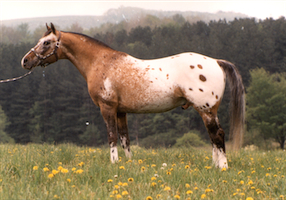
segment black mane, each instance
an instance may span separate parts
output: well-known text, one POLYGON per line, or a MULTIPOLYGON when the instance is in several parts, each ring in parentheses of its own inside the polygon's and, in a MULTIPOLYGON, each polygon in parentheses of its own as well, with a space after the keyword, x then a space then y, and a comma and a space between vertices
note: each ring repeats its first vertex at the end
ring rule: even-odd
POLYGON ((109 48, 113 50, 115 50, 109 46, 101 41, 100 41, 96 39, 91 37, 84 34, 73 32, 67 32, 69 33, 82 36, 86 38, 89 42, 98 44, 99 45, 109 48))

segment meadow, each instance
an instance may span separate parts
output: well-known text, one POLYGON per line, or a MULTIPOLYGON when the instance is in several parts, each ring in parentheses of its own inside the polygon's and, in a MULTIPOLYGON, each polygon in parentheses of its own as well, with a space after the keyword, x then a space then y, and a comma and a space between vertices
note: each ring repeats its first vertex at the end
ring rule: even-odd
POLYGON ((41 145, 37 144, 20 145, 0 144, 0 160, 1 164, 0 179, 0 200, 10 200, 27 199, 32 200, 41 199, 65 199, 69 200, 96 199, 130 199, 134 200, 177 199, 217 199, 221 200, 226 199, 284 199, 286 195, 286 160, 285 151, 278 150, 272 151, 251 151, 241 150, 237 152, 228 151, 229 169, 216 169, 212 164, 212 157, 210 149, 176 148, 145 149, 137 146, 132 146, 133 158, 129 160, 125 158, 123 150, 119 150, 120 159, 118 163, 112 165, 109 159, 109 148, 101 148, 80 147, 70 144, 53 145, 45 144, 41 145))

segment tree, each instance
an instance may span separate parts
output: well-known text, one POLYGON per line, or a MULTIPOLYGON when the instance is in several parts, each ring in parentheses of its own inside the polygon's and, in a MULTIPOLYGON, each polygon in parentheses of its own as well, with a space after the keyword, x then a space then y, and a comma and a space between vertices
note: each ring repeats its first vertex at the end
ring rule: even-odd
POLYGON ((271 138, 275 139, 275 141, 279 143, 282 150, 284 147, 286 136, 286 104, 285 106, 286 98, 285 94, 286 92, 286 74, 270 74, 263 69, 257 69, 250 72, 251 77, 251 81, 249 86, 247 89, 247 113, 248 129, 255 129, 260 131, 258 137, 262 137, 264 141, 271 138))
POLYGON ((14 141, 14 140, 6 134, 5 129, 8 124, 9 126, 9 121, 8 123, 7 118, 3 110, 2 109, 1 104, 0 107, 0 143, 8 143, 6 142, 13 143, 14 141))

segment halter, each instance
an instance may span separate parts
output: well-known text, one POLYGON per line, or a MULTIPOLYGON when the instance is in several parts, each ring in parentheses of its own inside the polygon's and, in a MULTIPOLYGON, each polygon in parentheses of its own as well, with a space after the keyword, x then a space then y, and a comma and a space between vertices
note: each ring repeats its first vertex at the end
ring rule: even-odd
POLYGON ((51 63, 48 63, 42 64, 43 61, 48 58, 52 56, 53 55, 55 55, 56 59, 56 61, 58 61, 57 48, 58 50, 60 43, 61 33, 59 30, 59 35, 58 39, 56 43, 55 49, 52 52, 45 56, 42 56, 36 52, 34 48, 31 49, 31 50, 36 56, 40 61, 39 65, 43 66, 44 67, 50 64, 51 63))

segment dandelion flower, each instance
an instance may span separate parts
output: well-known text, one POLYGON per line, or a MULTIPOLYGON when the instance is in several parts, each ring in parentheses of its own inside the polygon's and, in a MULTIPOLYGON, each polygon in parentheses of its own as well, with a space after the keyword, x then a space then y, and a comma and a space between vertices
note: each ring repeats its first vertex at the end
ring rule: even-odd
POLYGON ((62 162, 59 162, 58 165, 62 165, 62 162))
POLYGON ((142 164, 143 162, 142 158, 141 160, 140 158, 138 161, 138 164, 142 164))
POLYGON ((122 196, 125 196, 129 194, 127 191, 123 191, 122 194, 122 196))
POLYGON ((54 176, 54 174, 52 173, 48 175, 48 178, 53 178, 54 176))
POLYGON ((38 170, 38 166, 34 166, 33 169, 34 171, 38 170))
POLYGON ((124 166, 120 166, 119 169, 124 170, 125 170, 125 167, 124 166))
POLYGON ((50 170, 46 167, 44 167, 43 170, 45 172, 49 172, 50 170))
POLYGON ((169 171, 166 172, 167 175, 171 175, 171 172, 169 171))
POLYGON ((80 174, 84 172, 82 171, 84 170, 80 169, 74 172, 77 174, 80 174))
POLYGON ((132 178, 128 178, 128 182, 133 182, 135 180, 132 178))
POLYGON ((205 199, 206 198, 206 194, 202 194, 201 197, 201 199, 205 199))
POLYGON ((116 197, 116 199, 121 199, 123 197, 119 194, 117 194, 116 197))
POLYGON ((185 193, 188 194, 193 194, 193 191, 189 190, 185 193))
POLYGON ((221 181, 224 183, 227 183, 227 181, 225 180, 221 181))
POLYGON ((71 179, 66 179, 68 180, 66 181, 70 183, 71 181, 71 179))
POLYGON ((84 165, 84 162, 81 162, 77 165, 81 167, 84 165))
POLYGON ((72 171, 76 171, 76 170, 75 166, 73 169, 72 167, 72 171))
POLYGON ((174 198, 176 199, 180 199, 180 196, 179 195, 175 195, 174 198))
POLYGON ((242 181, 241 179, 240 184, 243 185, 244 183, 243 179, 242 181))
POLYGON ((151 180, 152 181, 156 180, 157 178, 156 177, 152 177, 151 180))
POLYGON ((247 197, 246 200, 255 200, 251 197, 247 197))
POLYGON ((187 182, 185 185, 186 188, 190 188, 190 186, 187 182))
POLYGON ((152 200, 154 199, 150 196, 148 196, 147 195, 146 200, 152 200))
POLYGON ((112 179, 108 179, 107 181, 108 183, 112 183, 114 181, 112 179))
POLYGON ((117 185, 113 186, 116 188, 114 189, 119 189, 119 186, 117 185))
POLYGON ((194 187, 194 190, 198 190, 198 187, 194 187))
POLYGON ((68 173, 70 171, 67 169, 63 168, 62 170, 61 168, 61 173, 68 173))
POLYGON ((146 168, 143 166, 141 168, 141 172, 144 172, 146 168))
POLYGON ((113 194, 118 194, 118 191, 117 190, 113 190, 112 193, 113 194))
POLYGON ((162 195, 161 194, 157 194, 156 198, 159 199, 162 195))
POLYGON ((164 189, 164 191, 170 191, 172 189, 170 187, 166 186, 164 189))
POLYGON ((155 187, 157 184, 158 183, 152 182, 151 185, 151 187, 155 187))
POLYGON ((128 182, 127 184, 126 182, 122 184, 123 187, 127 187, 128 186, 128 182))
POLYGON ((61 166, 60 166, 58 167, 58 171, 60 171, 64 168, 61 166))
POLYGON ((225 167, 221 169, 222 172, 227 170, 226 169, 225 167))
POLYGON ((60 172, 57 170, 52 170, 52 174, 56 175, 57 174, 60 172))
POLYGON ((187 165, 186 164, 185 169, 189 169, 190 167, 191 166, 187 165))
POLYGON ((151 165, 152 169, 153 168, 157 166, 154 164, 151 165))
POLYGON ((268 173, 266 173, 266 176, 270 176, 270 174, 268 173))

